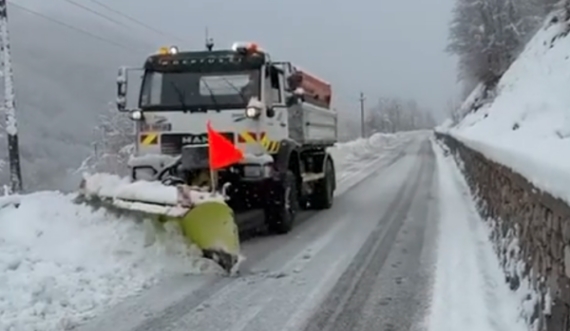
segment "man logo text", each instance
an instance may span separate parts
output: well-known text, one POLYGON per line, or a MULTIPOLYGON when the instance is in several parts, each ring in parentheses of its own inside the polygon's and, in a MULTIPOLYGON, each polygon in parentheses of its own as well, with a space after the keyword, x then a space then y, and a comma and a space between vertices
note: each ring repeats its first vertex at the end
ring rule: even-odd
POLYGON ((207 135, 203 134, 205 135, 200 135, 186 136, 182 137, 182 144, 185 145, 200 145, 207 144, 208 140, 207 135))

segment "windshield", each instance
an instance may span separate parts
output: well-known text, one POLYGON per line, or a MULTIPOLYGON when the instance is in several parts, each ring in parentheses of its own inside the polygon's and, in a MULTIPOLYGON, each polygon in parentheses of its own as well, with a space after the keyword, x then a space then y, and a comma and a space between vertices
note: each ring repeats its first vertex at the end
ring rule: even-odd
POLYGON ((195 111, 213 109, 219 110, 241 108, 245 108, 251 97, 260 97, 260 70, 250 70, 246 71, 216 73, 208 72, 159 72, 147 71, 144 76, 140 99, 140 109, 163 110, 180 110, 195 111))

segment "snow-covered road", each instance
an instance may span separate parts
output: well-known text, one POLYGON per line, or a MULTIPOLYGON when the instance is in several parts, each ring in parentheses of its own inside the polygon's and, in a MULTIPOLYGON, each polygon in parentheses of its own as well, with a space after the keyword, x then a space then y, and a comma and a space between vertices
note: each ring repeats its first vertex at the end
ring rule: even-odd
POLYGON ((355 208, 351 213, 360 228, 367 225, 365 234, 359 236, 359 247, 335 285, 309 321, 304 330, 309 331, 326 330, 334 331, 355 330, 410 330, 425 313, 426 294, 429 287, 429 277, 425 270, 431 263, 435 219, 431 216, 429 195, 431 190, 435 166, 430 143, 425 140, 411 146, 402 158, 392 166, 385 169, 369 181, 369 185, 361 187, 373 196, 355 203, 358 213, 355 208))
POLYGON ((383 155, 372 155, 364 153, 359 157, 346 165, 353 171, 344 171, 339 180, 335 204, 332 209, 319 213, 305 213, 292 233, 285 236, 255 238, 245 243, 243 249, 247 259, 243 266, 244 272, 239 279, 200 276, 196 277, 179 275, 171 278, 134 300, 129 301, 97 319, 84 330, 98 330, 110 328, 117 330, 183 330, 205 328, 209 331, 222 330, 246 330, 301 329, 316 305, 322 300, 361 247, 364 240, 373 230, 378 219, 378 214, 386 210, 390 199, 389 195, 382 195, 384 201, 380 205, 377 194, 379 189, 393 190, 398 188, 407 172, 402 167, 411 167, 419 146, 417 142, 425 139, 425 132, 423 136, 414 135, 401 141, 390 149, 382 146, 383 155), (397 160, 407 159, 404 163, 397 160), (399 168, 393 167, 398 162, 399 168), (370 173, 378 173, 371 177, 370 173))
MULTIPOLYGON (((330 331, 405 330, 452 331, 520 331, 525 329, 518 319, 518 301, 507 288, 487 236, 486 226, 474 212, 473 203, 451 158, 443 156, 438 146, 430 142, 428 133, 424 132, 399 136, 394 140, 368 141, 345 144, 332 151, 339 169, 339 181, 334 208, 320 213, 308 212, 300 214, 300 221, 289 235, 253 238, 244 243, 243 250, 246 257, 242 275, 236 278, 226 278, 207 272, 196 275, 196 262, 199 270, 204 262, 182 256, 177 246, 143 247, 144 235, 126 220, 120 227, 111 227, 102 215, 87 221, 78 218, 77 228, 91 224, 91 230, 76 237, 66 248, 77 252, 70 254, 49 246, 49 236, 64 242, 76 229, 61 225, 54 234, 46 224, 41 228, 42 217, 68 217, 72 214, 81 215, 79 210, 59 211, 49 215, 38 204, 33 226, 46 232, 28 234, 17 226, 24 216, 22 208, 1 212, 2 231, 11 230, 12 247, 1 241, 0 257, 13 262, 2 276, 16 286, 0 290, 0 331, 63 330, 82 324, 75 330, 160 331, 202 330, 217 331, 326 330, 330 331), (94 245, 97 239, 111 247, 85 249, 80 244, 83 239, 94 245), (36 260, 49 255, 53 261, 36 266, 30 259, 30 250, 36 260), (69 293, 60 293, 65 276, 77 285, 66 289, 69 293), (102 272, 98 277, 85 278, 85 272, 102 272), (105 231, 113 233, 115 241, 103 238, 105 231), (94 318, 84 323, 73 314, 94 318), (31 281, 35 277, 43 277, 39 286, 31 281), (94 268, 93 263, 105 263, 106 267, 94 268), (27 285, 31 290, 27 295, 23 288, 27 285), (60 308, 68 315, 54 312, 60 308), (126 298, 114 297, 124 292, 126 298), (43 251, 35 252, 40 243, 43 251), (21 280, 12 276, 17 272, 21 280), (140 294, 132 296, 136 288, 140 294)), ((61 203, 61 199, 53 197, 36 203, 61 203)), ((58 226, 58 221, 50 221, 50 226, 58 226)))
POLYGON ((269 238, 256 238, 244 244, 244 253, 248 258, 244 275, 236 279, 201 276, 180 276, 174 277, 134 300, 129 301, 97 319, 82 331, 108 329, 136 331, 205 329, 209 331, 228 330, 295 330, 320 328, 321 321, 330 326, 343 327, 338 323, 357 322, 360 316, 376 316, 379 310, 385 310, 380 303, 393 298, 395 303, 407 307, 406 313, 369 320, 375 324, 412 325, 411 311, 420 311, 422 299, 417 294, 428 288, 427 277, 417 273, 423 250, 423 238, 427 224, 424 220, 428 200, 424 197, 429 190, 434 167, 430 146, 425 134, 413 137, 384 156, 359 160, 360 171, 354 171, 340 178, 337 199, 332 209, 316 214, 311 214, 288 235, 269 238), (337 306, 347 313, 329 313, 329 309, 337 306), (365 303, 369 311, 360 310, 361 303, 365 303), (387 262, 393 265, 386 269, 387 262), (339 306, 337 299, 343 300, 339 306))

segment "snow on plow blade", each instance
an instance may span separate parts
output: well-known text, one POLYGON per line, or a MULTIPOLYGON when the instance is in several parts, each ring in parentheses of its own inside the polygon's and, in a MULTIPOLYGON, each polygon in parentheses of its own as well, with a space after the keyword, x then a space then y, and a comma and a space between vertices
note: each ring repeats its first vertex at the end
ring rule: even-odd
POLYGON ((157 182, 140 181, 134 182, 112 175, 104 174, 84 175, 79 191, 79 201, 95 206, 100 206, 120 213, 124 211, 152 218, 160 223, 165 223, 170 221, 178 223, 185 238, 200 248, 204 256, 215 261, 230 274, 235 273, 240 259, 240 248, 238 231, 233 212, 225 202, 224 196, 218 192, 214 194, 185 185, 167 186, 157 182))

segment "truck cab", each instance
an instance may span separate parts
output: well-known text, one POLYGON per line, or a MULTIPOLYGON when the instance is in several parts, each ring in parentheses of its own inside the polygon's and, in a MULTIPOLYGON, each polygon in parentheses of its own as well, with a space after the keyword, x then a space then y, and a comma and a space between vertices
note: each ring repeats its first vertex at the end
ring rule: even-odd
POLYGON ((315 186, 327 176, 324 208, 330 207, 334 186, 334 163, 325 149, 336 142, 336 113, 325 106, 331 99, 330 90, 325 88, 297 70, 289 62, 273 62, 268 53, 252 43, 237 43, 227 50, 179 51, 177 47, 164 48, 147 58, 142 69, 142 78, 136 108, 127 109, 128 68, 119 69, 117 104, 118 110, 127 113, 134 122, 136 131, 136 151, 129 163, 133 180, 159 180, 168 185, 177 184, 208 186, 211 180, 208 165, 208 148, 207 123, 242 150, 245 156, 243 161, 219 172, 217 180, 220 187, 229 184, 230 203, 235 210, 261 208, 266 211, 266 220, 279 232, 290 231, 294 211, 288 210, 299 205, 311 205, 310 196, 315 194, 315 186), (332 168, 325 174, 325 167, 332 168))

